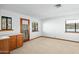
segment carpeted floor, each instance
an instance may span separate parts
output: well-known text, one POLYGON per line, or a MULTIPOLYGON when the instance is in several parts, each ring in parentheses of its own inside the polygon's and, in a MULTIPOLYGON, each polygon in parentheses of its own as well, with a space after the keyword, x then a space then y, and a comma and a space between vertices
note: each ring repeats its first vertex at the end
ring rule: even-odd
POLYGON ((29 41, 24 43, 23 47, 16 49, 11 52, 11 54, 75 54, 79 53, 79 43, 72 42, 60 40, 53 39, 41 37, 40 38, 29 41))

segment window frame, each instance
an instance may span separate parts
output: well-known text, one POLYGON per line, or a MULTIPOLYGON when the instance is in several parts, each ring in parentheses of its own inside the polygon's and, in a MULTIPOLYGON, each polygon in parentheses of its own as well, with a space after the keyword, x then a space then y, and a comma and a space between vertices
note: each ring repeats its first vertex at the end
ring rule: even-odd
POLYGON ((3 31, 8 30, 12 30, 12 19, 11 17, 3 16, 1 16, 1 30, 3 31), (3 29, 3 20, 5 17, 6 21, 5 23, 6 23, 5 27, 6 25, 6 29, 3 29), (11 24, 9 25, 11 25, 11 29, 8 29, 8 24, 9 26, 8 19, 10 19, 11 20, 11 24))
POLYGON ((67 20, 65 20, 65 32, 75 33, 79 33, 77 30, 77 23, 76 22, 74 23, 75 27, 74 26, 74 31, 67 31, 67 25, 66 27, 67 22, 66 24, 67 20))

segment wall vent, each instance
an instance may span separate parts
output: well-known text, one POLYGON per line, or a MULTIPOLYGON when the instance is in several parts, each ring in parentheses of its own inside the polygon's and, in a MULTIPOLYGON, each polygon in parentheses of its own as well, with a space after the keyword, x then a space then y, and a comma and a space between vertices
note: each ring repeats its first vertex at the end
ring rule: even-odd
POLYGON ((59 8, 60 6, 61 8, 61 4, 56 4, 55 7, 59 8))

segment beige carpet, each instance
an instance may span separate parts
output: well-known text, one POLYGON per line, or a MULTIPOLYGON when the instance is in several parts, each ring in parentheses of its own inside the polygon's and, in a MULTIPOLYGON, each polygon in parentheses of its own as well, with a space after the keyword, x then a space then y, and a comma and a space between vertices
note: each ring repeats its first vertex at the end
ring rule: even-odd
POLYGON ((23 47, 16 49, 11 52, 13 54, 74 54, 77 53, 75 54, 79 53, 79 43, 72 42, 60 40, 53 39, 41 37, 40 38, 29 41, 24 43, 23 47))

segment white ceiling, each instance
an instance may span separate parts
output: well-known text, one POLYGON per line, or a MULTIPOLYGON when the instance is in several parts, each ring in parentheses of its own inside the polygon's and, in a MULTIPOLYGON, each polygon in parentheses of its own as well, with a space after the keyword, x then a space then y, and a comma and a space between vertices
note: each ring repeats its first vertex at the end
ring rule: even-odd
POLYGON ((76 11, 75 12, 79 10, 79 4, 62 4, 62 7, 58 8, 55 7, 55 4, 2 4, 4 5, 0 5, 1 8, 12 11, 24 14, 29 15, 33 17, 39 17, 41 19, 46 19, 46 18, 58 16, 66 14, 70 12, 76 11))

